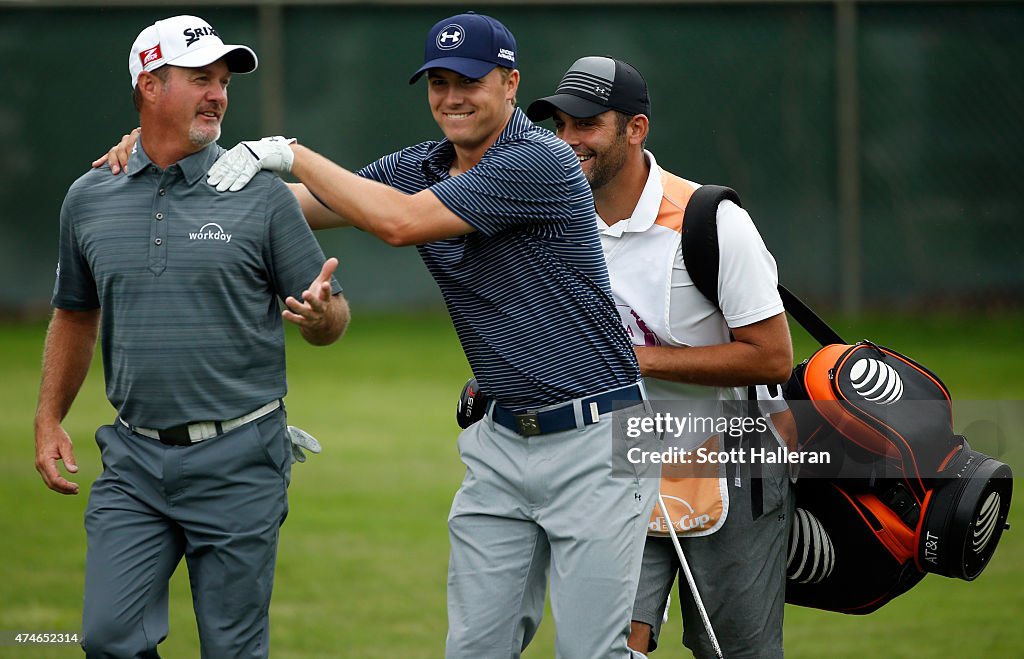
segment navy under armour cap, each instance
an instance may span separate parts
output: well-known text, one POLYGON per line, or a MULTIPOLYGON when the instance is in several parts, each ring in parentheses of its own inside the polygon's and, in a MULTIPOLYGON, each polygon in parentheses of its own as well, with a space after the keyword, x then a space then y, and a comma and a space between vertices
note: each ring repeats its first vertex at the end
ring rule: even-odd
POLYGON ((610 110, 616 110, 631 116, 639 114, 651 116, 651 105, 646 81, 636 68, 623 61, 606 57, 591 56, 578 59, 563 76, 555 94, 536 100, 527 107, 526 114, 532 121, 540 121, 552 117, 557 109, 574 118, 589 118, 610 110))
POLYGON ((410 77, 409 84, 415 83, 428 69, 439 68, 451 70, 468 78, 477 79, 484 77, 497 66, 516 69, 516 41, 510 31, 499 21, 489 16, 470 12, 444 19, 433 26, 426 39, 424 51, 424 64, 410 77))

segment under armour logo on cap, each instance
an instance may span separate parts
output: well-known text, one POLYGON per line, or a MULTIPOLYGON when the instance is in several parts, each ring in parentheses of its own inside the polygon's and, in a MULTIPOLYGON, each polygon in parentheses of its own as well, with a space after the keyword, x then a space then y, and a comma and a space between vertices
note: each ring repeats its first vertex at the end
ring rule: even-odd
POLYGON ((442 29, 438 34, 435 40, 438 48, 445 50, 457 48, 463 41, 463 36, 466 32, 459 24, 450 24, 442 29))
POLYGON ((533 121, 539 121, 553 116, 556 109, 576 118, 589 118, 610 110, 616 110, 631 116, 639 114, 651 115, 650 101, 646 82, 638 70, 626 62, 612 58, 591 56, 578 59, 564 75, 554 95, 538 99, 529 105, 525 114, 533 121))
POLYGON ((434 25, 428 34, 424 50, 424 63, 410 78, 410 85, 419 79, 423 73, 432 68, 451 70, 468 78, 477 79, 484 77, 497 66, 515 68, 517 47, 513 35, 502 23, 488 16, 474 13, 466 13, 447 18, 434 25))

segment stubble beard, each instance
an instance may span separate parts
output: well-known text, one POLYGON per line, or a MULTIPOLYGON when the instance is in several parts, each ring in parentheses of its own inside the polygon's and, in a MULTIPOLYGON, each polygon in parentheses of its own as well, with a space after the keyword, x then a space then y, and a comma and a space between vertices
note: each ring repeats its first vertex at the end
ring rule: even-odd
POLYGON ((221 134, 221 128, 219 124, 214 129, 206 128, 205 129, 195 125, 190 126, 189 137, 191 143, 198 148, 202 148, 218 140, 221 134))
POLYGON ((624 141, 615 144, 603 153, 594 155, 592 166, 586 176, 592 190, 601 189, 614 179, 622 169, 626 161, 627 151, 624 141))

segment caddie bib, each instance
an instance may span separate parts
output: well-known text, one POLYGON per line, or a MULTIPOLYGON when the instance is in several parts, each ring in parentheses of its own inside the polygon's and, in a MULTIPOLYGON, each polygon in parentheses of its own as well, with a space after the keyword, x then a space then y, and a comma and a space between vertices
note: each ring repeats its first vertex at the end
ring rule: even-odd
MULTIPOLYGON (((640 202, 627 226, 602 231, 602 240, 612 285, 612 290, 624 327, 635 346, 683 346, 692 345, 672 332, 671 315, 673 268, 678 256, 684 211, 695 185, 657 167, 651 157, 652 174, 640 202)), ((691 462, 684 464, 662 464, 661 492, 677 535, 688 537, 711 535, 725 523, 729 506, 725 464, 698 461, 698 455, 721 452, 724 448, 718 435, 705 435, 689 445, 691 462)), ((644 378, 650 401, 732 400, 737 397, 736 389, 709 387, 649 378, 644 378)), ((707 315, 722 313, 696 290, 686 273, 677 274, 677 284, 690 285, 684 299, 687 313, 707 315)), ((668 530, 659 507, 655 506, 649 524, 649 535, 668 536, 668 530)), ((678 409, 682 415, 687 408, 684 403, 678 409)))

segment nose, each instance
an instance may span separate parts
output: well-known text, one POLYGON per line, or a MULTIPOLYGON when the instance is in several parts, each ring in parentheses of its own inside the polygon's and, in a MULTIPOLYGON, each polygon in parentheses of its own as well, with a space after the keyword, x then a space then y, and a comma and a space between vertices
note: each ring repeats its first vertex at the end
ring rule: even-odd
POLYGON ((227 87, 223 85, 218 85, 211 85, 207 91, 206 98, 207 102, 215 102, 224 105, 227 103, 227 87))
POLYGON ((446 106, 456 106, 461 105, 464 100, 464 94, 458 85, 449 85, 445 92, 443 101, 446 106))
POLYGON ((566 123, 556 130, 556 136, 571 146, 578 145, 580 141, 578 134, 568 123, 566 123))

